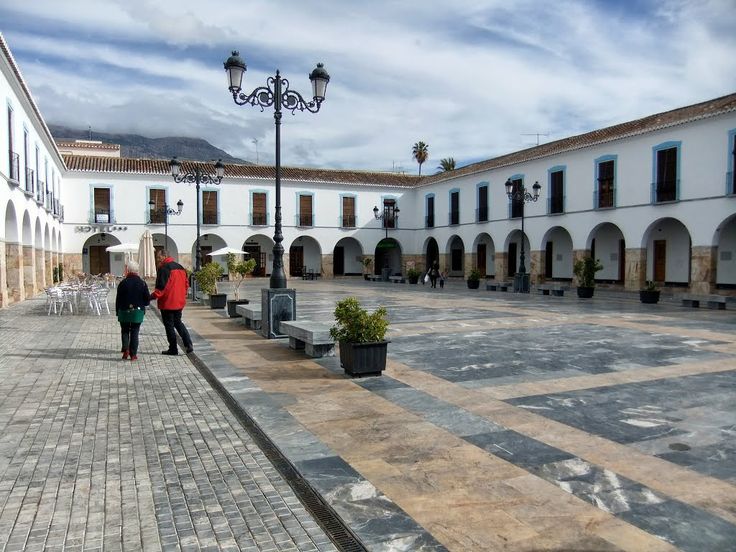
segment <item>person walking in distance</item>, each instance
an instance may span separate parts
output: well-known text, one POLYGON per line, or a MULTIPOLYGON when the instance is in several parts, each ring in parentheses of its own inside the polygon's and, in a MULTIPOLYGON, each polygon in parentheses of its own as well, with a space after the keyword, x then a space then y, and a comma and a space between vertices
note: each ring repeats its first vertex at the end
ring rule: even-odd
POLYGON ((431 286, 432 288, 436 288, 437 282, 437 280, 439 276, 439 265, 437 261, 435 260, 432 265, 432 267, 429 274, 430 278, 431 286))
POLYGON ((165 250, 157 250, 156 259, 158 268, 155 289, 151 296, 156 301, 161 314, 168 342, 168 349, 161 352, 165 355, 178 355, 178 349, 176 333, 182 338, 186 353, 191 353, 193 349, 192 341, 188 331, 182 320, 182 311, 186 303, 189 284, 186 271, 183 267, 174 261, 165 250))

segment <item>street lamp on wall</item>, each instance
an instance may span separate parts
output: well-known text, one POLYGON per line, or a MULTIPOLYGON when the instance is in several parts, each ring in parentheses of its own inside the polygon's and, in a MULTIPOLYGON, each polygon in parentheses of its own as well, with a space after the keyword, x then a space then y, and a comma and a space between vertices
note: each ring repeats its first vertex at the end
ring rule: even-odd
MULTIPOLYGON (((200 163, 194 163, 193 169, 186 172, 182 172, 182 164, 175 156, 170 162, 170 167, 172 176, 175 182, 179 183, 184 182, 196 184, 196 247, 195 272, 200 270, 201 266, 200 225, 201 214, 200 184, 211 185, 219 185, 224 177, 225 167, 220 159, 214 165, 215 171, 214 175, 202 172, 200 163)), ((183 206, 181 199, 177 205, 183 206)))
POLYGON ((150 211, 150 220, 153 221, 155 215, 162 215, 165 227, 165 238, 164 249, 168 249, 168 217, 171 215, 176 216, 181 215, 184 203, 181 199, 177 203, 177 208, 176 210, 168 206, 168 204, 164 203, 163 207, 156 209, 156 202, 152 200, 149 201, 150 211))
POLYGON ((396 221, 399 217, 400 209, 394 204, 388 204, 384 203, 382 214, 376 205, 373 209, 374 216, 376 220, 382 220, 386 233, 386 240, 388 237, 388 228, 396 228, 396 221))
POLYGON ((312 84, 313 101, 307 101, 297 92, 289 89, 289 81, 281 76, 279 69, 274 76, 267 78, 266 85, 255 88, 250 94, 241 92, 242 80, 247 67, 237 50, 233 52, 224 64, 228 79, 228 87, 237 105, 250 105, 258 107, 263 111, 266 107, 274 107, 275 137, 275 226, 272 273, 270 280, 270 289, 285 289, 287 284, 283 261, 281 202, 281 153, 280 132, 282 108, 295 114, 296 110, 317 113, 325 98, 326 88, 330 78, 322 63, 318 63, 316 67, 308 76, 312 84))
POLYGON ((506 192, 508 197, 512 202, 512 210, 514 202, 521 204, 521 245, 519 269, 514 278, 514 292, 529 293, 529 275, 526 271, 524 241, 525 236, 524 227, 524 217, 525 219, 524 207, 525 203, 538 201, 541 186, 538 181, 533 184, 531 193, 521 184, 515 186, 509 177, 505 184, 506 192))

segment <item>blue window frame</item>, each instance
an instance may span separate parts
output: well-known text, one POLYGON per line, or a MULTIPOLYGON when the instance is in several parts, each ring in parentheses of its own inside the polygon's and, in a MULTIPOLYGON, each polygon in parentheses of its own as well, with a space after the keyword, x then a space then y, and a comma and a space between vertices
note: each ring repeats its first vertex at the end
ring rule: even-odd
POLYGON ((449 206, 448 221, 449 225, 458 225, 460 222, 460 188, 454 188, 449 191, 449 206))
POLYGON ((728 132, 728 164, 726 178, 726 195, 732 195, 736 194, 736 129, 734 129, 728 132))
POLYGON ((668 141, 653 147, 653 158, 651 196, 651 203, 655 204, 659 203, 670 202, 679 200, 680 184, 680 163, 681 141, 668 141))
POLYGON ((617 155, 605 155, 594 160, 594 180, 593 203, 594 209, 599 209, 612 208, 616 206, 616 185, 617 163, 617 155))
POLYGON ((425 228, 433 228, 435 225, 435 193, 430 193, 425 195, 425 228))
POLYGON ((485 181, 476 184, 476 199, 477 203, 476 214, 476 222, 487 222, 489 219, 489 182, 485 181))
POLYGON ((303 192, 296 192, 297 206, 296 225, 299 227, 312 227, 315 225, 314 216, 314 194, 311 192, 303 192))
POLYGON ((339 226, 342 228, 356 228, 357 198, 355 194, 340 194, 340 213, 339 226))
POLYGON ((566 166, 560 165, 548 169, 548 186, 547 209, 547 214, 562 214, 565 210, 565 190, 566 166))
POLYGON ((249 192, 249 203, 250 207, 249 216, 249 224, 253 226, 267 226, 269 223, 268 194, 268 190, 258 189, 254 189, 249 192))
MULTIPOLYGON (((508 203, 508 214, 509 218, 520 218, 524 210, 524 199, 513 199, 509 198, 508 203)), ((524 182, 524 174, 516 174, 508 178, 512 183, 512 189, 515 194, 523 188, 524 182)))
POLYGON ((115 223, 114 202, 114 186, 106 184, 92 183, 90 186, 90 206, 89 221, 93 224, 111 224, 115 223))

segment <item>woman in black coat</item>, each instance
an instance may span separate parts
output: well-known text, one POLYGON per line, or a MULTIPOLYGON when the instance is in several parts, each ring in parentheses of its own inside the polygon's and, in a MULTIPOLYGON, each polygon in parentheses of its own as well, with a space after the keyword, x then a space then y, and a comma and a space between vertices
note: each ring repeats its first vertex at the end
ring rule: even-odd
POLYGON ((146 282, 138 276, 139 266, 137 262, 129 261, 127 265, 127 275, 118 286, 115 307, 117 317, 121 327, 122 347, 123 359, 137 360, 137 354, 139 343, 139 330, 145 314, 145 308, 150 302, 150 295, 146 282))

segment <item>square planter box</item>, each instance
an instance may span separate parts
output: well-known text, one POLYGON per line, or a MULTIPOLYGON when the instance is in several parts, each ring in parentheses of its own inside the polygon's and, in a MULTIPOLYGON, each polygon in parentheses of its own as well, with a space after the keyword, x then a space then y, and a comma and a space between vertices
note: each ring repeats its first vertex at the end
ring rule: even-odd
POLYGON ((389 341, 384 341, 380 342, 356 344, 344 342, 340 342, 339 347, 341 365, 347 374, 358 377, 372 375, 379 375, 384 371, 386 366, 387 348, 389 341))

